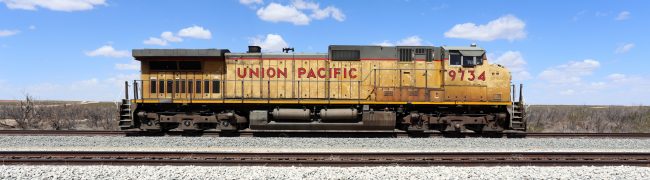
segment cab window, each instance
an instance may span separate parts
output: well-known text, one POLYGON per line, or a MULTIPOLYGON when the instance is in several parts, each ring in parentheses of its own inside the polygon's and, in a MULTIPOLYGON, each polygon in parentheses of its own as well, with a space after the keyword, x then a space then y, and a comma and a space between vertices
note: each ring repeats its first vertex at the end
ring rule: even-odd
POLYGON ((474 61, 475 63, 475 56, 463 56, 463 66, 473 66, 475 65, 474 61))
POLYGON ((462 65, 461 57, 462 57, 460 53, 456 52, 450 52, 450 65, 462 65))
POLYGON ((482 56, 462 56, 463 60, 463 66, 471 66, 482 65, 482 56))

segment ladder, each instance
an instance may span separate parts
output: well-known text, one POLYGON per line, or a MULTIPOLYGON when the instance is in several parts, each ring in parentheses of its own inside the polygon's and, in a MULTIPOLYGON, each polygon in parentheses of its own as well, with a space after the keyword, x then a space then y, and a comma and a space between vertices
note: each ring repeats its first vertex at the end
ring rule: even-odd
POLYGON ((129 129, 133 127, 133 121, 131 115, 131 108, 130 110, 131 105, 130 100, 126 99, 123 99, 121 104, 119 108, 119 124, 118 124, 121 130, 125 130, 129 129))
POLYGON ((525 106, 523 102, 523 86, 524 85, 520 84, 519 89, 519 97, 518 101, 515 101, 515 85, 512 85, 513 90, 512 99, 513 99, 512 104, 511 114, 510 123, 510 127, 514 130, 526 131, 526 127, 527 125, 525 119, 525 106))
POLYGON ((514 130, 518 130, 525 131, 526 129, 526 123, 524 119, 525 115, 525 108, 523 104, 520 104, 520 102, 514 102, 512 108, 513 108, 511 121, 510 122, 510 127, 514 130))

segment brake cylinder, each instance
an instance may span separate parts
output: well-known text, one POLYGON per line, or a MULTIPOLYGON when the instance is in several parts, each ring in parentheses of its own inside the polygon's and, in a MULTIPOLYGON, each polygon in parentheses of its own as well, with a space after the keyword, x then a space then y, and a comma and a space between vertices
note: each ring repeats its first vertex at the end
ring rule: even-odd
POLYGON ((312 112, 308 109, 274 109, 271 113, 271 114, 275 120, 279 120, 300 121, 309 121, 311 120, 310 116, 312 112))
POLYGON ((357 109, 321 109, 319 114, 322 121, 327 122, 335 122, 348 121, 352 121, 357 119, 358 113, 357 109))

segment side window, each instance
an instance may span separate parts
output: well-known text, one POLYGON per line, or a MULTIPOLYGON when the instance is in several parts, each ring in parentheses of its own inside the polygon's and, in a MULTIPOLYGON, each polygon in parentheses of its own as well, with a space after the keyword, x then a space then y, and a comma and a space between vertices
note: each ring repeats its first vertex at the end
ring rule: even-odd
POLYGON ((186 81, 185 80, 181 80, 180 85, 181 86, 180 89, 180 93, 185 93, 186 89, 186 81))
POLYGON ((460 53, 456 52, 450 52, 450 60, 449 58, 450 65, 461 65, 461 57, 460 53))
POLYGON ((164 80, 160 80, 159 83, 158 88, 159 86, 159 93, 164 93, 165 92, 164 89, 165 88, 164 83, 165 81, 164 80))
POLYGON ((177 62, 175 61, 150 61, 149 64, 149 69, 155 71, 168 71, 177 70, 178 68, 177 62))
POLYGON ((476 64, 478 65, 482 65, 483 63, 483 56, 477 56, 476 59, 476 64))
POLYGON ((155 80, 151 80, 150 83, 150 93, 156 93, 156 89, 157 81, 155 80))
POLYGON ((209 92, 210 85, 209 87, 209 82, 210 81, 206 80, 204 82, 204 91, 205 93, 209 93, 210 91, 209 92))
POLYGON ((199 61, 180 61, 179 64, 179 70, 201 70, 201 62, 199 61))
POLYGON ((220 81, 215 80, 213 81, 212 82, 212 93, 220 93, 220 81))
POLYGON ((196 82, 196 91, 195 92, 200 94, 201 92, 201 82, 202 81, 198 80, 196 82))
POLYGON ((177 79, 175 82, 176 87, 175 85, 175 91, 173 92, 177 93, 180 93, 179 89, 180 91, 180 83, 178 82, 181 82, 177 79))
POLYGON ((168 80, 167 82, 167 86, 166 90, 167 88, 167 93, 169 94, 173 93, 173 82, 172 80, 168 80))
POLYGON ((188 86, 187 90, 188 88, 188 93, 193 93, 193 81, 192 80, 188 80, 188 86))

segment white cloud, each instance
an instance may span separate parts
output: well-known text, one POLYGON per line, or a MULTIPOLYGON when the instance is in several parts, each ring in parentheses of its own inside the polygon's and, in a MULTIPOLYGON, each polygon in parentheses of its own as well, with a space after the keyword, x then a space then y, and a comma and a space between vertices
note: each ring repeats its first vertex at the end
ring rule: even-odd
POLYGON ((201 39, 211 39, 212 35, 210 31, 200 26, 193 25, 195 26, 188 27, 180 30, 175 34, 170 31, 166 31, 160 34, 160 38, 156 37, 151 37, 148 39, 143 41, 144 44, 150 45, 154 45, 165 46, 172 42, 183 42, 183 38, 180 37, 190 38, 201 39))
POLYGON ((619 13, 615 19, 616 20, 620 21, 629 19, 631 14, 629 11, 623 11, 619 13))
POLYGON ((374 45, 383 46, 395 46, 395 44, 390 42, 391 41, 385 40, 382 42, 378 43, 374 43, 374 45))
POLYGON ((35 25, 31 25, 27 28, 30 30, 35 30, 36 28, 36 26, 35 25))
POLYGON ((605 82, 594 82, 590 83, 590 84, 588 88, 591 89, 602 89, 606 88, 608 84, 605 82))
POLYGON ((444 33, 445 37, 452 38, 457 38, 473 40, 486 41, 492 41, 498 39, 506 39, 512 41, 526 38, 527 34, 525 31, 526 24, 524 22, 513 15, 505 15, 495 20, 491 21, 484 25, 478 25, 471 23, 458 24, 453 27, 448 31, 444 33))
POLYGON ((260 46, 264 52, 280 52, 283 48, 288 47, 288 44, 280 35, 276 34, 267 34, 265 38, 259 37, 251 38, 251 40, 250 44, 258 46, 260 46))
POLYGON ((84 53, 88 56, 94 57, 96 56, 100 56, 118 58, 126 57, 130 56, 130 53, 128 51, 124 50, 116 50, 110 45, 105 45, 101 47, 92 51, 86 52, 84 53))
POLYGON ((571 89, 566 89, 568 90, 564 90, 559 93, 562 95, 573 95, 575 92, 575 90, 571 89))
POLYGON ((504 66, 508 68, 511 72, 512 78, 515 80, 526 80, 531 78, 531 77, 530 73, 526 70, 526 65, 527 63, 520 52, 518 51, 507 51, 497 58, 494 62, 494 63, 503 65, 504 66))
POLYGON ((622 44, 617 47, 615 51, 616 54, 623 54, 629 52, 633 47, 634 49, 635 45, 634 43, 624 43, 626 44, 622 44))
POLYGON ((178 32, 178 36, 183 37, 199 39, 211 39, 212 37, 211 33, 210 31, 203 28, 204 27, 194 25, 194 26, 182 29, 178 32))
POLYGON ((398 44, 396 45, 405 46, 418 46, 422 45, 422 39, 418 36, 411 36, 406 38, 405 38, 396 43, 398 44))
POLYGON ((341 10, 337 8, 332 6, 329 6, 324 9, 314 9, 312 14, 309 16, 311 17, 319 20, 324 19, 328 17, 331 17, 340 22, 344 21, 345 19, 345 14, 343 14, 341 10))
POLYGON ((129 63, 122 64, 122 63, 115 64, 115 69, 120 70, 140 70, 141 63, 138 61, 132 61, 129 63))
POLYGON ((263 20, 276 23, 279 22, 289 22, 295 25, 308 25, 310 21, 310 18, 296 8, 292 6, 284 6, 280 4, 274 3, 270 3, 268 6, 258 9, 257 12, 258 17, 263 20))
POLYGON ((319 4, 314 2, 308 2, 301 0, 293 0, 292 5, 298 9, 303 10, 311 10, 312 12, 313 13, 309 16, 312 18, 319 20, 331 17, 340 22, 344 21, 345 19, 345 14, 339 9, 333 6, 328 6, 326 7, 327 8, 321 9, 319 4))
POLYGON ((591 59, 587 59, 582 61, 570 61, 569 63, 550 68, 548 68, 540 73, 539 76, 540 79, 545 80, 551 83, 560 84, 571 84, 580 83, 582 77, 592 74, 594 70, 601 66, 598 61, 591 59))
MULTIPOLYGON (((533 81, 527 86, 528 93, 524 93, 529 97, 528 102, 536 104, 584 104, 607 105, 646 105, 650 103, 650 93, 647 92, 650 87, 650 76, 646 75, 632 74, 613 73, 602 77, 591 77, 592 81, 586 79, 570 83, 555 83, 547 81, 533 81), (560 95, 565 96, 564 98, 556 98, 560 95)), ((583 65, 583 67, 592 67, 595 65, 583 65)), ((560 75, 556 78, 562 78, 560 75)))
POLYGON ((161 38, 166 41, 173 42, 182 42, 183 40, 182 38, 175 36, 172 32, 166 31, 161 34, 161 38))
POLYGON ((6 37, 15 35, 19 33, 21 31, 15 30, 0 30, 0 37, 6 37))
POLYGON ((648 79, 640 76, 630 75, 629 75, 618 73, 614 73, 607 76, 606 79, 612 82, 613 83, 619 83, 639 84, 646 83, 650 84, 650 80, 646 80, 648 79))
POLYGON ((263 0, 239 0, 240 3, 246 5, 262 4, 263 4, 263 0))
POLYGON ((419 36, 410 36, 395 42, 391 42, 387 40, 385 40, 382 42, 378 43, 374 43, 375 45, 384 46, 396 46, 394 45, 401 46, 421 46, 423 41, 419 36))
POLYGON ((309 10, 319 9, 319 4, 314 2, 306 2, 302 0, 293 0, 292 3, 293 6, 299 9, 311 9, 309 10))
POLYGON ((151 45, 155 45, 164 46, 168 45, 167 41, 164 40, 159 38, 151 37, 148 39, 143 41, 144 44, 151 45))
POLYGON ((626 79, 626 75, 617 73, 613 73, 615 74, 611 74, 607 76, 607 79, 614 81, 620 81, 626 79))
POLYGON ((39 7, 55 11, 67 11, 65 12, 77 11, 90 10, 99 5, 106 5, 105 0, 0 0, 0 2, 4 3, 10 9, 33 10, 37 10, 39 7))
POLYGON ((346 16, 341 10, 336 7, 332 6, 328 6, 322 9, 321 9, 319 4, 314 2, 309 2, 301 0, 293 0, 291 4, 287 5, 277 4, 279 3, 271 3, 265 7, 260 8, 256 12, 259 18, 265 21, 274 22, 287 22, 292 23, 295 25, 308 25, 312 19, 320 20, 325 19, 330 17, 340 22, 345 20, 346 16), (305 11, 311 11, 311 14, 308 16, 305 11))

